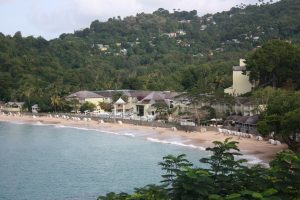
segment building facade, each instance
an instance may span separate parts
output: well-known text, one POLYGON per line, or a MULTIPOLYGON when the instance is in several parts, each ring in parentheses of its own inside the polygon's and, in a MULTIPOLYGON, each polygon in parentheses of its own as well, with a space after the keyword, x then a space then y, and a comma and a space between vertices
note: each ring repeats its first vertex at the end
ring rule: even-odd
POLYGON ((234 66, 233 69, 233 83, 231 87, 225 89, 224 92, 233 96, 237 96, 250 92, 255 85, 256 84, 251 83, 249 79, 249 75, 250 71, 247 71, 245 61, 244 59, 240 59, 240 63, 239 66, 234 66))

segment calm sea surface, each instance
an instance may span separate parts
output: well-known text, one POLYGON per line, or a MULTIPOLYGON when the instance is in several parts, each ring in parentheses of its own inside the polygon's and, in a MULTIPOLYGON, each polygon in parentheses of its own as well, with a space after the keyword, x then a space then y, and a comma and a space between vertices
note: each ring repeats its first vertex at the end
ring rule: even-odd
POLYGON ((147 184, 154 183, 159 183, 162 172, 157 163, 162 160, 162 157, 168 154, 172 154, 177 155, 183 153, 187 154, 189 159, 196 163, 202 157, 206 154, 204 151, 190 148, 173 145, 163 144, 148 141, 142 138, 124 136, 102 133, 97 131, 58 127, 47 125, 16 124, 12 123, 0 122, 0 200, 61 200, 96 199, 98 195, 103 195, 110 191, 119 192, 133 192, 134 187, 141 187, 147 184))

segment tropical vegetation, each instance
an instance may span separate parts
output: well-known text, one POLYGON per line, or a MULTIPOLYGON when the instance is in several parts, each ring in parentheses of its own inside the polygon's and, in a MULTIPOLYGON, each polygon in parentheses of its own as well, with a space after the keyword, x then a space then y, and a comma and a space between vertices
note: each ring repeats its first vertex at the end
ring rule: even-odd
MULTIPOLYGON (((142 13, 124 18, 114 17, 105 22, 96 20, 91 23, 90 27, 76 31, 72 34, 62 34, 58 38, 48 41, 41 37, 35 38, 31 36, 23 37, 21 32, 16 32, 13 36, 0 34, 0 101, 14 100, 25 101, 28 107, 38 102, 41 111, 51 111, 64 109, 69 110, 71 105, 67 106, 62 101, 60 106, 50 98, 58 95, 61 99, 69 93, 80 90, 125 89, 196 91, 203 93, 210 93, 222 90, 231 85, 231 67, 237 63, 239 58, 244 57, 248 52, 272 39, 288 40, 294 44, 300 44, 300 21, 300 2, 296 0, 283 0, 274 3, 260 1, 257 5, 238 5, 229 11, 198 16, 196 11, 183 11, 177 10, 169 11, 161 8, 150 14, 142 13)), ((262 70, 259 76, 267 79, 261 83, 271 81, 270 77, 266 77, 262 70)), ((294 52, 294 48, 284 46, 280 51, 290 50, 294 52)), ((282 85, 284 81, 277 77, 277 84, 282 85)), ((295 81, 295 87, 299 87, 299 82, 295 81)), ((281 71, 276 70, 276 74, 280 75, 281 71)), ((285 72, 297 77, 289 71, 285 72)), ((257 67, 253 63, 253 69, 257 67)), ((252 76, 257 77, 258 73, 252 76)), ((271 71, 268 67, 267 72, 271 71)))
POLYGON ((174 156, 170 155, 166 156, 159 164, 165 172, 162 176, 162 180, 160 185, 151 184, 144 187, 135 189, 135 193, 131 194, 122 193, 118 194, 114 193, 109 193, 105 196, 100 196, 97 200, 172 200, 230 200, 254 200, 258 199, 265 200, 298 200, 300 197, 300 155, 288 150, 278 153, 275 159, 270 163, 270 167, 259 165, 249 165, 245 159, 236 159, 236 157, 241 155, 237 146, 237 142, 227 139, 223 142, 215 141, 213 148, 206 148, 213 154, 209 157, 200 159, 202 168, 195 166, 186 159, 185 155, 174 156))

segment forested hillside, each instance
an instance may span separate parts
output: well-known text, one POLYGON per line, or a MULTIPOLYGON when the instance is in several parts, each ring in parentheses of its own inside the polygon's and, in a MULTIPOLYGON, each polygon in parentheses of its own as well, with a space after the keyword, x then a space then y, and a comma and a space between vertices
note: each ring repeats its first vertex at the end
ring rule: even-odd
POLYGON ((142 13, 122 19, 118 17, 111 18, 106 22, 93 21, 89 28, 76 31, 72 34, 62 34, 59 38, 49 41, 42 38, 23 37, 19 31, 13 36, 6 36, 0 33, 0 100, 31 100, 31 102, 38 102, 42 108, 49 104, 51 95, 63 96, 71 92, 83 89, 91 90, 112 89, 138 89, 161 90, 196 90, 200 92, 209 92, 231 86, 231 71, 232 65, 238 64, 238 59, 245 56, 248 52, 271 39, 279 38, 292 41, 294 43, 300 43, 300 0, 283 0, 276 3, 261 3, 257 5, 240 5, 225 12, 199 17, 196 11, 181 11, 175 10, 170 12, 161 8, 151 14, 142 13))

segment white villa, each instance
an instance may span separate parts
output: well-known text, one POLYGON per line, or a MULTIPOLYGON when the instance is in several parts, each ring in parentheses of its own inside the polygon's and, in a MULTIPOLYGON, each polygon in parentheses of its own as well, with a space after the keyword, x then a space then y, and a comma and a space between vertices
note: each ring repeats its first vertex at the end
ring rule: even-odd
POLYGON ((179 95, 180 94, 176 92, 164 91, 153 91, 141 100, 137 102, 135 106, 134 113, 138 116, 144 117, 142 116, 149 117, 155 117, 156 115, 156 109, 155 104, 162 104, 170 108, 173 106, 173 98, 179 95))
POLYGON ((239 66, 233 66, 233 85, 230 87, 225 89, 224 92, 233 96, 237 96, 250 92, 255 85, 249 81, 249 71, 246 71, 246 66, 245 61, 244 59, 240 59, 240 63, 239 66), (245 72, 246 74, 243 73, 245 72))

